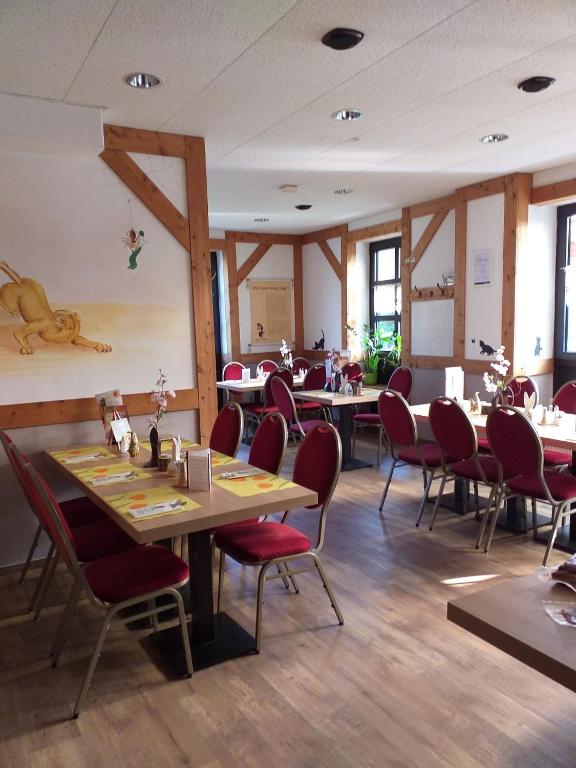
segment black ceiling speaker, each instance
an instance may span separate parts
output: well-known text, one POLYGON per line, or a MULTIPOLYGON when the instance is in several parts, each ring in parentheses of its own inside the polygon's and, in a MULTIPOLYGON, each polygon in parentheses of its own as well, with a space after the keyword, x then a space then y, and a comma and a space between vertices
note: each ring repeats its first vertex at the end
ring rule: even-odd
POLYGON ((546 76, 535 76, 519 82, 517 86, 520 90, 531 93, 539 92, 546 89, 556 81, 555 78, 546 76))
POLYGON ((304 211, 307 210, 311 209, 312 205, 310 204, 299 204, 295 206, 296 209, 304 211))
POLYGON ((364 37, 364 33, 360 31, 346 28, 334 28, 325 34, 322 38, 322 43, 331 48, 337 50, 346 50, 352 48, 362 41, 364 37))

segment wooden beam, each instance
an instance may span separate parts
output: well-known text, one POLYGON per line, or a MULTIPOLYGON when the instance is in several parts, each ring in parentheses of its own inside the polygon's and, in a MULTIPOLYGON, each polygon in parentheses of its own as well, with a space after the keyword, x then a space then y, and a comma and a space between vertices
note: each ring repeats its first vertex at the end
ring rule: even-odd
POLYGON ((195 350, 199 407, 200 440, 202 445, 207 444, 217 412, 216 372, 213 311, 208 216, 207 185, 204 140, 185 136, 186 153, 185 164, 189 233, 195 332, 195 350))
POLYGON ((439 287, 437 286, 432 287, 414 288, 410 291, 410 298, 411 302, 420 301, 440 300, 453 299, 454 297, 454 286, 452 285, 439 287))
POLYGON ((319 240, 317 243, 334 272, 339 280, 342 280, 342 265, 335 256, 334 252, 332 250, 325 240, 319 240))
POLYGON ((453 349, 456 363, 462 366, 465 356, 465 332, 466 310, 466 280, 467 258, 467 203, 462 193, 458 193, 455 209, 455 257, 454 280, 454 324, 453 349))
POLYGON ((401 232, 401 219, 396 219, 391 221, 355 230, 348 231, 347 237, 348 243, 354 243, 364 241, 374 240, 389 235, 401 232))
POLYGON ((296 242, 299 242, 299 236, 297 235, 269 233, 260 233, 235 231, 230 234, 233 234, 237 243, 256 243, 273 245, 276 244, 285 244, 292 245, 296 242))
POLYGON ((563 181, 557 182, 533 188, 531 194, 531 203, 535 205, 539 205, 557 203, 571 199, 576 198, 576 178, 563 181))
POLYGON ((416 355, 411 355, 409 362, 410 366, 416 368, 442 369, 446 367, 454 366, 454 357, 446 356, 416 355))
POLYGON ((402 353, 402 360, 406 365, 411 359, 411 337, 410 333, 411 313, 410 290, 411 286, 410 275, 411 233, 411 225, 410 208, 407 207, 402 209, 401 244, 401 284, 402 298, 401 321, 402 353))
POLYGON ((225 251, 226 247, 226 241, 223 237, 222 239, 218 238, 210 238, 210 251, 225 251))
POLYGON ((271 244, 267 243, 260 243, 248 258, 237 271, 237 284, 239 286, 247 278, 250 273, 256 266, 271 247, 271 244))
MULTIPOLYGON (((7 405, 0 406, 0 429, 17 429, 29 427, 92 421, 100 421, 100 415, 98 405, 94 397, 86 398, 7 405)), ((154 409, 150 399, 150 393, 124 394, 123 400, 131 417, 139 415, 151 415, 154 409)), ((198 408, 198 389, 193 389, 176 390, 176 398, 169 401, 169 412, 194 410, 198 408)))
POLYGON ((347 230, 347 225, 337 225, 332 227, 305 234, 301 236, 301 241, 302 245, 318 242, 321 240, 328 240, 333 238, 346 236, 347 230))
POLYGON ((295 350, 297 355, 302 355, 304 348, 304 315, 303 292, 303 273, 302 244, 299 242, 294 244, 293 249, 294 298, 295 343, 295 350))
POLYGON ((341 296, 341 348, 347 350, 348 348, 348 332, 347 328, 348 322, 348 261, 347 238, 344 234, 340 240, 340 249, 341 253, 340 264, 341 296))
POLYGON ((502 176, 457 189, 457 193, 461 193, 466 201, 468 201, 505 192, 504 191, 507 176, 502 176))
POLYGON ((230 320, 231 352, 232 360, 239 361, 241 352, 238 292, 236 242, 234 233, 226 231, 226 259, 228 275, 229 308, 230 320))
POLYGON ((442 209, 434 214, 413 250, 410 256, 410 272, 414 269, 430 244, 442 224, 448 215, 449 209, 442 209))
POLYGON ((409 207, 410 215, 412 219, 444 211, 448 211, 454 207, 455 203, 455 196, 454 194, 417 204, 409 207))
POLYGON ((99 155, 102 159, 165 227, 187 251, 190 251, 190 236, 187 219, 177 209, 172 203, 148 177, 145 173, 130 157, 126 152, 106 149, 99 155))
POLYGON ((183 158, 185 157, 185 139, 184 135, 145 130, 112 125, 104 125, 104 143, 105 149, 183 158))

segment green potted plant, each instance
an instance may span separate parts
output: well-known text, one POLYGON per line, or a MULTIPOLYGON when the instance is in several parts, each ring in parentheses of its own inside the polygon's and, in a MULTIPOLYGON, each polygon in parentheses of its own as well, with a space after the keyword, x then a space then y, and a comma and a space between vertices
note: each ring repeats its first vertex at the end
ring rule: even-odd
POLYGON ((378 366, 378 373, 377 382, 380 384, 387 384, 394 369, 398 367, 401 363, 401 358, 402 340, 401 335, 393 331, 382 333, 384 344, 384 352, 380 359, 378 366))
POLYGON ((400 337, 396 333, 372 329, 369 325, 365 324, 360 332, 351 326, 347 326, 348 330, 358 338, 363 352, 364 360, 364 372, 363 381, 368 385, 372 385, 376 384, 378 377, 378 373, 381 360, 395 359, 399 360, 400 356, 400 337))

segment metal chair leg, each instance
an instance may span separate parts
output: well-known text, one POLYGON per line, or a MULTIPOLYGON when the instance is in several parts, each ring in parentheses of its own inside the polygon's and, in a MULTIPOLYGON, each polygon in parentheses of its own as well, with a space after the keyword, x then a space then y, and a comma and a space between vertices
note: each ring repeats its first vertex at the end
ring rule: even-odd
POLYGON ((501 491, 498 497, 497 502, 494 509, 493 516, 489 529, 488 537, 486 543, 484 547, 484 552, 486 553, 489 551, 495 530, 496 525, 498 520, 498 516, 502 502, 506 500, 506 495, 504 491, 501 491))
POLYGON ((352 457, 355 457, 356 445, 357 426, 356 422, 353 422, 352 439, 351 449, 351 453, 352 457))
POLYGON ((329 581, 324 570, 320 560, 317 554, 311 552, 311 555, 318 571, 324 587, 329 597, 333 609, 340 625, 344 625, 344 619, 337 602, 329 581))
POLYGON ((190 644, 184 604, 181 594, 175 589, 169 591, 175 597, 177 606, 184 650, 187 670, 187 676, 191 677, 193 672, 193 668, 190 644))
POLYGON ((39 578, 31 601, 29 605, 29 610, 31 611, 35 610, 36 604, 49 568, 50 568, 51 562, 55 549, 54 543, 52 542, 44 562, 44 564, 39 578))
POLYGON ((394 458, 387 478, 381 499, 379 507, 379 511, 381 512, 385 501, 394 470, 397 462, 398 461, 394 458))
POLYGON ((218 592, 217 608, 217 612, 220 613, 223 611, 223 596, 224 576, 225 554, 222 550, 220 550, 219 567, 218 592))
POLYGON ((52 667, 56 667, 58 663, 62 649, 64 644, 69 623, 76 609, 80 597, 82 586, 80 579, 76 579, 73 585, 64 611, 62 615, 56 635, 54 639, 50 654, 52 657, 52 667))
POLYGON ((533 538, 535 541, 537 537, 537 514, 536 499, 532 497, 531 504, 532 524, 533 538))
POLYGON ((40 536, 42 532, 42 527, 39 523, 38 525, 33 539, 25 562, 19 578, 19 584, 23 583, 30 566, 32 559, 33 555, 36 550, 40 536))
POLYGON ((94 673, 97 662, 99 657, 113 616, 116 611, 114 607, 108 611, 103 621, 93 653, 89 664, 88 669, 81 688, 73 712, 73 717, 78 718, 81 708, 94 673))
POLYGON ((295 593, 298 594, 300 592, 296 576, 290 573, 290 569, 285 562, 283 563, 277 563, 278 572, 284 574, 283 567, 285 570, 285 575, 282 577, 284 585, 288 590, 291 583, 295 593))
POLYGON ((474 479, 473 484, 475 500, 475 507, 476 511, 475 515, 475 519, 478 520, 480 519, 480 511, 479 498, 478 481, 474 479))
POLYGON ((500 489, 498 485, 493 485, 491 489, 485 514, 482 519, 482 523, 476 543, 475 548, 479 549, 482 543, 489 518, 492 505, 493 503, 496 507, 499 503, 500 489))
POLYGON ((59 554, 56 550, 51 558, 49 567, 42 581, 42 583, 35 605, 33 617, 35 622, 39 619, 44 606, 44 602, 50 585, 53 579, 59 559, 59 554))
MULTIPOLYGON (((429 530, 432 531, 434 526, 437 514, 440 501, 443 494, 444 488, 447 481, 447 476, 443 474, 440 486, 435 502, 431 519, 429 525, 429 530)), ((424 504, 422 504, 420 516, 416 524, 417 528, 419 526, 423 510, 424 504)))
POLYGON ((428 500, 428 496, 431 486, 433 480, 435 477, 433 469, 430 473, 430 477, 428 478, 425 486, 424 493, 422 498, 416 523, 416 527, 419 527, 421 521, 423 516, 425 506, 428 500))
POLYGON ((156 604, 155 599, 153 598, 147 601, 148 608, 152 614, 150 616, 152 628, 154 633, 158 632, 159 626, 157 613, 155 612, 156 604))
POLYGON ((565 504, 561 504, 556 507, 553 507, 552 524, 552 528, 546 548, 543 560, 543 565, 546 565, 556 537, 558 528, 566 505, 565 504))
POLYGON ((266 572, 270 564, 271 563, 265 563, 261 568, 259 573, 258 580, 257 603, 256 617, 255 648, 256 652, 259 653, 260 649, 262 629, 262 618, 264 598, 264 589, 266 572))

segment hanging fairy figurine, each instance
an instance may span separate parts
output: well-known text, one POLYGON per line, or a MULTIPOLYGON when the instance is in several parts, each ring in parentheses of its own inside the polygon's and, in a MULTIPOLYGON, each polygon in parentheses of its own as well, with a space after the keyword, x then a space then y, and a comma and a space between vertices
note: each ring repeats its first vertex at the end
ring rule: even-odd
POLYGON ((122 239, 125 246, 129 248, 130 252, 128 269, 137 269, 137 258, 140 253, 142 248, 145 243, 144 238, 144 231, 131 228, 122 239))

